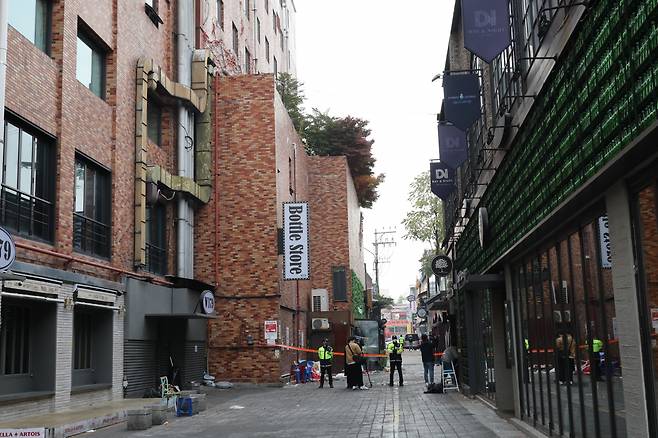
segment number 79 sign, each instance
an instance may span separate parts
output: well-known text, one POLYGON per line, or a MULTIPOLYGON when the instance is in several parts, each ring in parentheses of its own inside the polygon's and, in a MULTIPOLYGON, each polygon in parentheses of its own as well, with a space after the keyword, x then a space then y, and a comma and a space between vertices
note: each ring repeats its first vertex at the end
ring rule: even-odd
POLYGON ((0 227, 0 272, 5 272, 11 267, 15 260, 16 256, 16 249, 15 244, 12 237, 5 229, 0 227))

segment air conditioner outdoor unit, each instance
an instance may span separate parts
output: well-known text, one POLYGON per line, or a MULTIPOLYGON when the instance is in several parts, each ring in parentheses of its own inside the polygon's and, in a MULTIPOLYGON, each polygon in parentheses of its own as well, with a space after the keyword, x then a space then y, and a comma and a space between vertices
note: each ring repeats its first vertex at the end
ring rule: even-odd
POLYGON ((312 321, 312 329, 315 330, 329 330, 330 326, 328 318, 313 318, 312 321))

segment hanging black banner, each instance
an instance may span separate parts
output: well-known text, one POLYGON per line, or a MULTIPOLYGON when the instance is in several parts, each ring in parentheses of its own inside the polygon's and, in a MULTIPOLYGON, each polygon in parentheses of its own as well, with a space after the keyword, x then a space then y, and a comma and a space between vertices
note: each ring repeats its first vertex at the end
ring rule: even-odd
POLYGON ((458 167, 466 161, 468 157, 467 140, 466 133, 455 126, 439 123, 438 128, 439 144, 440 158, 441 162, 445 163, 455 168, 458 167))
POLYGON ((456 181, 455 170, 445 163, 439 162, 430 162, 431 191, 438 197, 443 200, 447 199, 456 187, 456 181))
POLYGON ((462 0, 462 15, 464 34, 464 47, 484 61, 489 63, 511 44, 509 0, 462 0))
POLYGON ((468 131, 475 121, 480 117, 481 111, 478 76, 475 74, 446 74, 443 79, 444 97, 443 107, 445 119, 463 131, 468 131))

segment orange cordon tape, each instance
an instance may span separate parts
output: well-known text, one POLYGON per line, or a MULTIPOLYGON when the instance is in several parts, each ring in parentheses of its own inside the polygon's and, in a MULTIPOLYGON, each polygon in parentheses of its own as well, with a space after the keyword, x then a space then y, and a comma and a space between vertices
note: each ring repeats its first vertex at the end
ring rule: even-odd
MULTIPOLYGON (((274 344, 272 345, 268 345, 268 347, 285 349, 289 350, 306 352, 311 353, 317 353, 317 350, 298 347, 280 344, 274 344)), ((384 358, 388 357, 388 354, 382 354, 366 353, 361 355, 364 357, 375 357, 384 358)), ((346 353, 338 352, 334 352, 334 356, 344 356, 346 353)), ((444 354, 439 352, 434 354, 435 356, 440 357, 444 354)))

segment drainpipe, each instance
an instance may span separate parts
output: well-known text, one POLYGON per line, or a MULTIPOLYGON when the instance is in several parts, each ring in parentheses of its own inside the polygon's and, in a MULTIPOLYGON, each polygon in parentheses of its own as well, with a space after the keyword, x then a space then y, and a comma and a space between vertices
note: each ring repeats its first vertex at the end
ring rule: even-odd
POLYGON ((4 148, 4 124, 5 102, 6 75, 7 63, 7 51, 8 45, 7 41, 8 27, 8 0, 0 0, 0 148, 4 148))
MULTIPOLYGON (((191 69, 194 46, 194 0, 180 0, 177 4, 177 23, 178 27, 177 42, 177 82, 187 86, 191 86, 191 69)), ((193 278, 193 233, 194 213, 188 200, 181 196, 178 200, 177 237, 177 275, 186 278, 193 278)), ((194 115, 183 104, 179 103, 178 110, 177 147, 178 175, 187 177, 194 178, 194 115)))

